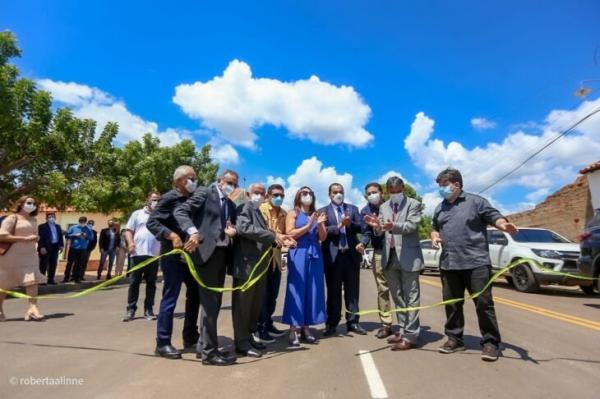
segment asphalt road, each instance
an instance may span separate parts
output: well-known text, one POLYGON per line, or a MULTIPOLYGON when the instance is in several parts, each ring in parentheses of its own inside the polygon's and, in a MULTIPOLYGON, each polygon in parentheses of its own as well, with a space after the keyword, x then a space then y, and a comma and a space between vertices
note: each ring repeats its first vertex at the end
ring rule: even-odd
MULTIPOLYGON (((270 347, 270 351, 262 359, 240 359, 239 364, 223 368, 204 366, 191 354, 184 354, 184 359, 175 361, 154 357, 155 322, 140 318, 128 323, 121 322, 127 290, 125 286, 115 287, 84 298, 64 300, 45 300, 39 305, 49 319, 41 323, 21 321, 27 305, 23 300, 9 300, 4 304, 8 320, 0 325, 0 398, 56 398, 60 397, 113 398, 373 398, 600 398, 600 298, 582 295, 577 289, 544 289, 540 294, 521 294, 499 283, 494 289, 503 341, 503 356, 495 363, 481 362, 477 323, 472 302, 466 306, 466 352, 450 355, 438 354, 436 348, 443 343, 443 309, 432 309, 420 313, 423 327, 422 347, 406 352, 391 352, 386 343, 372 336, 378 327, 376 316, 363 317, 362 325, 370 331, 368 336, 345 335, 321 340, 317 345, 289 351, 285 337, 270 347)), ((374 308, 377 301, 371 270, 362 270, 361 308, 374 308)), ((422 276, 422 304, 433 303, 441 299, 439 276, 422 276)), ((229 295, 225 295, 219 333, 222 345, 231 349, 232 330, 229 295)), ((180 334, 183 320, 177 317, 175 324, 174 345, 181 346, 180 334)), ((276 315, 281 315, 284 283, 276 315)), ((182 295, 177 311, 182 312, 182 295)))

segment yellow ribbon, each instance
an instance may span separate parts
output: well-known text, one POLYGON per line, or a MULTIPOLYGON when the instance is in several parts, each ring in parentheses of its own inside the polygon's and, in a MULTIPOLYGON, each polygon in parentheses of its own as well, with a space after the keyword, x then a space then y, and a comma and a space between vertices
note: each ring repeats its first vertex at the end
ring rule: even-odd
POLYGON ((248 278, 243 284, 237 287, 211 287, 206 285, 199 276, 191 258, 188 253, 180 249, 174 249, 166 253, 146 260, 138 264, 126 271, 123 275, 117 276, 79 292, 67 295, 44 295, 35 297, 15 291, 0 289, 0 292, 17 298, 28 299, 69 299, 83 297, 109 286, 124 278, 129 274, 145 267, 161 258, 179 254, 183 256, 186 264, 191 274, 195 280, 202 288, 216 292, 222 293, 235 291, 239 290, 245 292, 258 282, 265 274, 268 270, 273 256, 270 257, 266 267, 256 276, 254 276, 259 267, 272 251, 272 246, 263 253, 263 254, 256 264, 254 265, 248 278))
POLYGON ((394 313, 415 311, 450 305, 471 299, 475 299, 488 289, 494 281, 498 279, 502 275, 511 269, 519 265, 527 263, 537 266, 541 270, 550 274, 564 276, 582 280, 598 280, 598 278, 582 276, 570 273, 560 272, 544 267, 540 263, 533 259, 528 259, 527 258, 517 260, 494 273, 490 279, 480 291, 461 298, 454 298, 428 305, 413 307, 397 308, 386 311, 382 311, 373 309, 356 312, 347 312, 349 313, 361 316, 371 314, 380 314, 384 316, 390 315, 394 313))

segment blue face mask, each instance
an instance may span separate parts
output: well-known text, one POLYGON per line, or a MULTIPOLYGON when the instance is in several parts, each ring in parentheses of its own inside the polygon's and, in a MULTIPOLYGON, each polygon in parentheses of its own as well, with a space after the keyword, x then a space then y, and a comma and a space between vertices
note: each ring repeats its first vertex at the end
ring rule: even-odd
POLYGON ((272 205, 278 207, 280 207, 283 203, 284 199, 281 197, 273 197, 272 200, 272 205))
POLYGON ((439 187, 439 192, 440 196, 447 200, 449 200, 452 196, 454 193, 451 185, 447 185, 449 186, 445 186, 439 187))

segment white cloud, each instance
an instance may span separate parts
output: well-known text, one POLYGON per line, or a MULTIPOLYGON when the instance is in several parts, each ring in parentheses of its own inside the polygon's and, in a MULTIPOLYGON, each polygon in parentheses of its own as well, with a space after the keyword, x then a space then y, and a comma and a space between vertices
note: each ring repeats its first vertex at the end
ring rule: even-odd
POLYGON ((218 162, 221 166, 226 165, 234 165, 239 163, 239 154, 235 148, 230 144, 221 144, 214 142, 211 145, 211 151, 210 155, 212 159, 216 162, 218 162))
POLYGON ((119 132, 116 138, 116 143, 123 144, 133 140, 140 140, 145 133, 151 133, 160 139, 162 145, 168 146, 178 143, 184 138, 191 136, 190 132, 171 128, 160 130, 157 123, 146 120, 128 110, 124 102, 117 100, 107 93, 97 88, 72 82, 53 81, 48 79, 42 79, 37 82, 41 88, 50 92, 55 101, 70 107, 73 111, 74 115, 80 118, 91 118, 97 122, 97 132, 101 131, 108 122, 116 122, 119 126, 119 132))
POLYGON ((474 129, 479 130, 483 130, 492 129, 496 127, 497 126, 496 122, 493 121, 482 117, 476 117, 471 119, 471 125, 474 129))
MULTIPOLYGON (((491 142, 482 147, 467 148, 459 142, 453 141, 446 143, 433 137, 435 121, 421 112, 417 114, 411 126, 411 130, 405 140, 405 147, 415 164, 420 168, 433 180, 438 172, 449 166, 455 167, 462 172, 466 189, 472 192, 478 192, 511 170, 534 152, 559 134, 559 132, 600 106, 600 98, 584 102, 575 110, 557 110, 550 112, 545 120, 540 124, 541 130, 539 134, 529 134, 521 130, 507 135, 501 142, 491 142)), ((494 188, 491 192, 513 185, 532 189, 539 196, 545 191, 574 180, 580 167, 598 160, 600 152, 600 114, 596 114, 573 131, 540 154, 530 162, 494 188)), ((528 204, 537 196, 532 193, 530 201, 522 205, 528 204)))
POLYGON ((264 125, 286 128, 292 137, 303 138, 321 144, 345 144, 358 147, 365 146, 373 140, 373 135, 364 129, 371 115, 371 110, 352 86, 338 86, 322 81, 318 77, 313 75, 309 79, 286 82, 274 79, 253 77, 250 66, 244 62, 233 59, 222 74, 206 82, 178 85, 173 100, 189 117, 200 120, 203 127, 215 131, 224 139, 235 145, 254 148, 258 137, 255 130, 264 125))
POLYGON ((306 159, 299 165, 294 173, 287 178, 268 176, 267 181, 267 185, 276 183, 281 184, 285 187, 286 195, 284 206, 291 210, 293 204, 293 200, 296 193, 302 186, 309 186, 315 193, 317 200, 317 206, 321 207, 329 204, 328 188, 330 184, 336 182, 342 184, 345 189, 346 202, 354 204, 360 208, 366 204, 362 191, 357 188, 353 187, 353 176, 349 173, 338 173, 334 167, 328 166, 324 166, 322 161, 313 156, 312 158, 306 159))

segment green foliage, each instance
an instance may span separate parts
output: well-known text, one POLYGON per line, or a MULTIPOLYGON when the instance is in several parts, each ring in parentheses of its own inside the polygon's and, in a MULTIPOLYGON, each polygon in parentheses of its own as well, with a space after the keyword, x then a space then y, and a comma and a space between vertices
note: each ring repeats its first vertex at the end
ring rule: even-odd
POLYGON ((33 81, 19 77, 19 70, 8 61, 21 54, 14 36, 11 32, 0 32, 0 209, 7 208, 12 201, 24 194, 36 196, 40 201, 59 208, 73 207, 80 211, 109 213, 119 211, 125 216, 142 205, 148 192, 156 190, 162 192, 169 190, 172 183, 172 174, 176 167, 183 164, 191 165, 197 172, 201 184, 207 184, 215 179, 218 165, 212 163, 209 156, 210 146, 206 145, 198 151, 192 141, 186 140, 169 147, 161 147, 158 139, 149 134, 145 135, 141 141, 133 141, 120 148, 114 146, 113 141, 118 133, 118 124, 109 122, 100 134, 96 136, 96 122, 90 119, 77 119, 68 108, 59 109, 53 113, 51 95, 38 89, 33 81))

